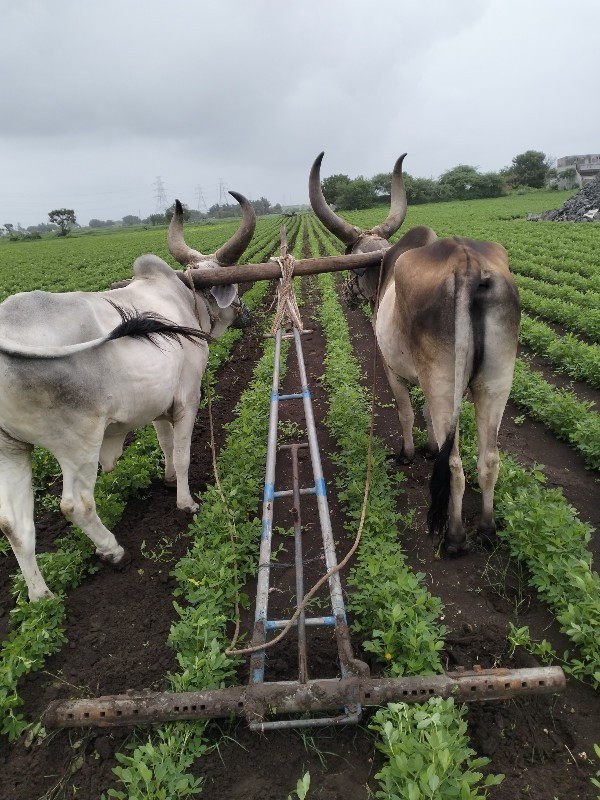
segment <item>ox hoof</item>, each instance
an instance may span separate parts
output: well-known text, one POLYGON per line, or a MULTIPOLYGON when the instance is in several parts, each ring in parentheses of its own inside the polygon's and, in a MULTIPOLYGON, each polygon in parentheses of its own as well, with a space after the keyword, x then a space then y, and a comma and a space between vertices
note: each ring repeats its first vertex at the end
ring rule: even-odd
POLYGON ((38 592, 29 593, 29 602, 35 602, 46 599, 51 599, 55 597, 54 593, 52 593, 47 587, 43 590, 38 592))
POLYGON ((424 450, 424 455, 426 459, 435 459, 439 452, 439 448, 427 445, 425 445, 424 450))
POLYGON ((449 541, 445 538, 441 544, 441 552, 444 557, 453 558, 459 557, 467 554, 470 550, 470 545, 466 538, 460 542, 449 541))
POLYGON ((495 526, 478 526, 476 533, 478 540, 485 548, 494 549, 498 544, 497 535, 495 526))
POLYGON ((191 503, 177 504, 177 508, 182 511, 193 513, 197 512, 199 508, 199 504, 194 502, 191 503))
POLYGON ((408 465, 412 463, 414 458, 414 452, 411 456, 405 451, 403 450, 396 454, 395 454, 394 458, 397 464, 404 465, 408 465))
POLYGON ((165 486, 166 487, 170 489, 177 489, 177 482, 176 478, 172 479, 165 478, 163 482, 165 486))
POLYGON ((126 551, 122 548, 120 548, 120 553, 110 554, 104 554, 97 552, 96 554, 99 560, 116 570, 121 571, 127 568, 131 562, 132 558, 128 551, 126 551))

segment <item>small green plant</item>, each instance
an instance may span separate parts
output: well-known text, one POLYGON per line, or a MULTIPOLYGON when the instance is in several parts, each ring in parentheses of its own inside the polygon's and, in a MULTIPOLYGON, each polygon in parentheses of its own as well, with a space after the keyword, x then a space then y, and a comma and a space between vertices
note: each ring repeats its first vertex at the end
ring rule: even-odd
MULTIPOLYGON (((598 770, 595 777, 591 778, 591 782, 596 788, 600 788, 600 770, 598 770)), ((594 749, 597 757, 600 759, 600 747, 598 744, 594 744, 594 749)), ((600 795, 596 795, 596 800, 600 800, 600 795)))
POLYGON ((298 798, 298 800, 303 800, 307 797, 310 785, 310 773, 307 771, 302 778, 298 779, 296 787, 288 796, 288 800, 294 800, 294 796, 298 798))
POLYGON ((504 775, 489 774, 484 778, 479 768, 489 763, 488 757, 474 758, 475 752, 468 746, 467 727, 463 711, 458 715, 453 699, 432 698, 416 707, 401 703, 391 703, 385 708, 378 711, 369 727, 381 736, 376 746, 389 758, 376 777, 383 789, 375 794, 380 798, 398 798, 402 800, 420 800, 455 797, 464 800, 481 800, 487 793, 481 793, 481 788, 497 785, 504 779, 504 775))

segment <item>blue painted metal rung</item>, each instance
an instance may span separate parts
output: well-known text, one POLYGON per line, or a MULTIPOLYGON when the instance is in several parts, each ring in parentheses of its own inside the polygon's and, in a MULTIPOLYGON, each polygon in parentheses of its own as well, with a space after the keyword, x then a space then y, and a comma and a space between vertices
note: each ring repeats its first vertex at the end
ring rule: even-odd
POLYGON ((293 393, 291 394, 282 394, 278 396, 278 400, 302 399, 304 394, 300 393, 293 393))
MULTIPOLYGON (((293 496, 293 490, 283 490, 279 491, 274 491, 274 497, 275 499, 293 496)), ((314 487, 302 488, 300 490, 300 495, 313 495, 317 493, 317 489, 315 485, 314 487)))
MULTIPOLYGON (((305 618, 304 625, 312 627, 334 627, 336 624, 336 617, 331 615, 329 616, 309 618, 305 618)), ((289 622, 289 620, 267 620, 265 624, 265 630, 283 629, 289 622)), ((296 626, 297 622, 293 624, 296 626)))

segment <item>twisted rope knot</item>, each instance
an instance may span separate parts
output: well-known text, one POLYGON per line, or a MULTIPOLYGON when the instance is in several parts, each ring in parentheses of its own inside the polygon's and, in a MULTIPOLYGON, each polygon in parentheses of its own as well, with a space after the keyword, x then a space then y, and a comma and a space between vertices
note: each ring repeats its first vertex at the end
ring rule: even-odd
POLYGON ((298 306, 293 284, 293 276, 295 260, 290 254, 274 259, 279 265, 281 270, 282 276, 279 282, 278 293, 278 306, 274 322, 271 331, 273 336, 279 328, 285 315, 298 330, 303 331, 303 324, 298 306))

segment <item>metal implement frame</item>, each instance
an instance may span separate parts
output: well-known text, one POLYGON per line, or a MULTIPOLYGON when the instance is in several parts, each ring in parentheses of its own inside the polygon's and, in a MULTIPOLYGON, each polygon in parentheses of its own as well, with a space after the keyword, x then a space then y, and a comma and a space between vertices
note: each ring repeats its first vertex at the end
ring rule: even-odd
MULTIPOLYGON (((297 359, 301 392, 283 395, 279 390, 279 367, 283 332, 280 326, 275 335, 275 351, 273 377, 270 401, 270 411, 260 553, 258 571, 257 597, 252 647, 266 644, 268 632, 286 626, 290 620, 269 620, 268 615, 268 604, 274 509, 274 500, 293 497, 296 583, 296 596, 299 604, 304 595, 301 512, 301 496, 310 494, 316 497, 326 567, 328 572, 338 566, 310 391, 308 383, 301 341, 301 333, 295 326, 292 331, 297 359), (277 454, 277 437, 280 401, 302 399, 307 431, 307 442, 281 446, 279 450, 290 450, 292 461, 292 489, 275 490, 275 478, 277 454), (314 484, 309 487, 299 487, 298 450, 302 448, 309 448, 314 484)), ((339 572, 335 572, 329 579, 331 615, 307 618, 303 610, 296 621, 298 645, 299 685, 308 683, 308 660, 306 646, 306 627, 334 627, 336 636, 341 676, 346 679, 358 674, 369 674, 368 666, 353 657, 339 572)), ((310 727, 359 721, 361 710, 353 692, 348 692, 343 715, 316 719, 273 720, 250 721, 250 728, 264 730, 272 728, 310 727)), ((250 685, 270 687, 273 683, 265 683, 265 650, 259 650, 250 658, 250 685)))

